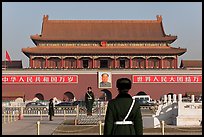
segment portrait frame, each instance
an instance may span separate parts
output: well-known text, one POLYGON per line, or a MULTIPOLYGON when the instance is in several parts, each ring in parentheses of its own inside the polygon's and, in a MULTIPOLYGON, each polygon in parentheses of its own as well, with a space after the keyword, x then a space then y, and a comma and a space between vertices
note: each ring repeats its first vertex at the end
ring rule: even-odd
POLYGON ((99 72, 98 73, 98 88, 112 88, 112 76, 111 72, 103 71, 99 72), (104 83, 102 80, 102 75, 104 74, 108 74, 108 78, 107 83, 104 83))

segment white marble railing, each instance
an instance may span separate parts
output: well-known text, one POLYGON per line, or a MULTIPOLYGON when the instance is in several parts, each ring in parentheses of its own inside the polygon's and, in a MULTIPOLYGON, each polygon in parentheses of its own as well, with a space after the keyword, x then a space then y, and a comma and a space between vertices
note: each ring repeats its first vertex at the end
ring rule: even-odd
MULTIPOLYGON (((35 107, 29 107, 27 108, 23 106, 24 107, 16 106, 8 106, 6 107, 2 107, 2 115, 5 114, 16 113, 20 114, 20 113, 24 115, 25 116, 35 116, 44 115, 42 116, 48 115, 48 107, 41 106, 35 107)), ((66 106, 64 107, 54 107, 54 110, 55 116, 71 115, 76 116, 78 114, 86 114, 86 108, 84 107, 70 106, 66 106)), ((106 109, 107 105, 100 105, 102 106, 97 106, 93 108, 93 114, 97 114, 98 116, 99 112, 101 115, 105 115, 106 111, 106 109)))
POLYGON ((178 100, 176 94, 174 94, 172 99, 171 95, 164 95, 164 99, 162 103, 158 106, 158 109, 155 115, 159 120, 160 121, 164 120, 166 124, 170 124, 180 126, 187 126, 192 125, 190 126, 196 125, 200 125, 202 120, 202 103, 198 102, 195 102, 195 100, 194 95, 191 95, 191 97, 187 103, 184 99, 183 97, 182 99, 182 94, 178 94, 178 100))
MULTIPOLYGON (((193 94, 189 102, 184 101, 181 94, 178 94, 178 97, 174 94, 172 98, 171 95, 164 95, 163 101, 159 104, 156 106, 154 106, 156 112, 152 116, 155 120, 156 121, 165 121, 166 124, 181 126, 186 126, 190 125, 192 126, 196 125, 200 125, 202 120, 202 103, 196 102, 193 94)), ((24 106, 8 106, 4 105, 6 106, 2 106, 2 116, 9 115, 17 115, 22 114, 25 116, 48 116, 48 108, 46 107, 37 107, 27 108, 24 106)), ((84 107, 71 106, 68 106, 64 107, 55 107, 55 116, 73 116, 86 115, 86 108, 84 107)), ((106 111, 107 107, 107 102, 105 103, 98 103, 93 109, 93 115, 98 115, 105 116, 106 111)), ((145 112, 152 107, 147 106, 149 107, 141 107, 141 109, 145 112)), ((147 116, 143 114, 143 117, 147 117, 147 116)))

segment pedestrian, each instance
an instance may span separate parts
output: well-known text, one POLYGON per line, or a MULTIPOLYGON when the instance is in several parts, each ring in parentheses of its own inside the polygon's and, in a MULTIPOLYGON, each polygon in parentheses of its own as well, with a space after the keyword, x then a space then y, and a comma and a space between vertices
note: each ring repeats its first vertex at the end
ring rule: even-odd
POLYGON ((143 135, 143 126, 142 117, 141 113, 140 106, 131 96, 132 95, 128 94, 129 90, 131 89, 132 83, 128 78, 119 78, 116 83, 116 87, 118 88, 119 94, 113 99, 108 102, 108 106, 106 112, 104 130, 104 135, 143 135))
POLYGON ((54 108, 53 99, 52 98, 48 101, 50 101, 49 104, 49 111, 48 112, 49 116, 49 120, 52 121, 53 121, 52 116, 54 116, 54 108))
POLYGON ((92 89, 93 88, 89 87, 88 86, 87 91, 85 95, 85 100, 87 112, 87 116, 92 116, 92 111, 94 100, 94 92, 93 94, 92 89))

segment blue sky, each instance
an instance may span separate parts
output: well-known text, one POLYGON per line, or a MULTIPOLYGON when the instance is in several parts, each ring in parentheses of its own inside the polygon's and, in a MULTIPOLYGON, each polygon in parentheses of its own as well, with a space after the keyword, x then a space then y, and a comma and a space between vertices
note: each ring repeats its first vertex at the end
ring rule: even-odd
POLYGON ((5 51, 8 51, 12 60, 23 60, 23 67, 28 67, 29 63, 29 59, 21 52, 21 49, 27 47, 35 47, 34 43, 30 40, 30 35, 39 34, 41 33, 42 21, 43 15, 47 14, 51 20, 58 20, 81 19, 85 20, 88 19, 118 19, 149 20, 156 20, 156 15, 162 15, 163 19, 163 24, 165 33, 178 36, 178 38, 175 42, 171 44, 172 47, 176 47, 187 48, 187 52, 183 55, 179 57, 179 65, 181 59, 192 60, 190 59, 202 60, 202 2, 64 2, 4 2, 2 4, 2 60, 6 59, 5 58, 5 51))

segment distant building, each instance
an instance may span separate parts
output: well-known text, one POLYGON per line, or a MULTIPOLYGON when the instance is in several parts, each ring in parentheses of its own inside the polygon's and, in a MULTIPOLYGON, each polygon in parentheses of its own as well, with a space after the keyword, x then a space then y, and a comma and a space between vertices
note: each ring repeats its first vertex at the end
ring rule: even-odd
POLYGON ((181 60, 180 68, 187 69, 202 69, 202 60, 181 60))
POLYGON ((22 69, 23 68, 22 65, 22 60, 12 60, 11 62, 9 61, 2 61, 2 69, 22 69))

